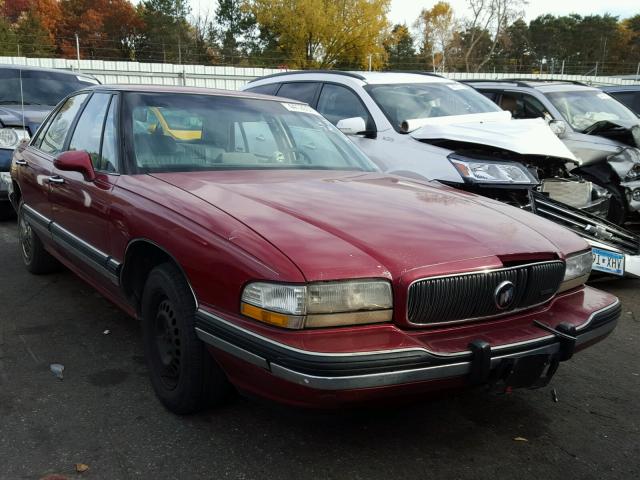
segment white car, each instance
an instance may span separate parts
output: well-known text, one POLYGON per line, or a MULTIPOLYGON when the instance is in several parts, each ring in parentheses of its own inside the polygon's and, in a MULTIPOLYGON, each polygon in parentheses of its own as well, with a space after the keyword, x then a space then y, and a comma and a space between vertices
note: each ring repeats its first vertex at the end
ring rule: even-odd
MULTIPOLYGON (((577 160, 544 119, 512 120, 510 112, 504 110, 469 86, 433 74, 379 72, 299 71, 275 74, 252 81, 244 87, 246 91, 295 99, 308 103, 346 134, 385 172, 403 176, 437 181, 525 208, 574 230, 597 247, 594 269, 617 275, 640 276, 640 239, 632 233, 602 219, 607 214, 610 195, 604 188, 570 174, 577 160)), ((268 132, 260 132, 260 140, 269 142, 268 132)), ((320 148, 311 141, 300 149, 320 148)))

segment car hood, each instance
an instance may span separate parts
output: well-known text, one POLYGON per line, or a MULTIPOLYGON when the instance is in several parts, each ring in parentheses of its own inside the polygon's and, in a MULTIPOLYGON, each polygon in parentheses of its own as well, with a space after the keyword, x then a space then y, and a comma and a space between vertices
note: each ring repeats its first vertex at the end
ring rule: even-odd
POLYGON ((551 130, 543 119, 511 119, 510 112, 491 112, 489 113, 436 117, 420 120, 422 126, 409 134, 414 138, 420 140, 445 140, 491 146, 525 155, 534 155, 554 157, 576 161, 575 156, 551 130))
MULTIPOLYGON (((55 106, 31 105, 25 105, 24 110, 24 125, 28 127, 31 135, 33 135, 46 116, 55 106)), ((0 125, 6 127, 22 127, 23 123, 23 112, 22 107, 19 105, 4 105, 0 106, 0 125)))
POLYGON ((398 277, 414 269, 428 270, 432 267, 482 258, 486 260, 478 266, 501 266, 501 258, 545 254, 560 254, 587 248, 584 241, 561 227, 528 213, 506 205, 440 185, 414 181, 376 173, 304 171, 228 171, 154 174, 158 178, 226 212, 255 231, 292 260, 309 281, 355 277, 398 277))

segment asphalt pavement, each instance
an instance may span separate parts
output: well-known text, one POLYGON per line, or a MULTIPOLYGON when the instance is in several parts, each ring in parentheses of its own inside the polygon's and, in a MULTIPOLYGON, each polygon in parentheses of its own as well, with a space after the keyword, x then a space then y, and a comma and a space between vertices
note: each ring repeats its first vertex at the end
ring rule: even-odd
POLYGON ((15 222, 0 223, 0 479, 37 479, 56 474, 71 479, 172 479, 221 478, 244 479, 401 479, 640 479, 640 346, 640 280, 599 280, 595 285, 621 297, 624 315, 612 336, 562 365, 550 386, 537 390, 522 390, 503 395, 472 391, 393 408, 322 413, 293 410, 242 396, 223 408, 194 416, 178 417, 165 410, 154 396, 143 360, 139 326, 68 271, 42 277, 28 274, 20 262, 15 222), (52 362, 64 365, 63 380, 56 378, 49 369, 52 362), (76 473, 75 464, 88 465, 86 472, 76 473), (558 402, 551 397, 555 387, 558 402))

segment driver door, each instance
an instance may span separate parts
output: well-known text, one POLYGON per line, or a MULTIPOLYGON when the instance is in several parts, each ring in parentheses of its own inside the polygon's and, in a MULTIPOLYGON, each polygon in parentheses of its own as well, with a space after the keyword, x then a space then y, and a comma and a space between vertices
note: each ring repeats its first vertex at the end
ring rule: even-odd
POLYGON ((118 95, 102 92, 93 94, 75 123, 73 131, 64 150, 83 150, 89 154, 97 177, 92 181, 85 179, 82 173, 73 171, 62 171, 54 168, 51 186, 51 199, 54 223, 52 229, 54 240, 59 246, 60 253, 90 277, 99 276, 110 276, 111 272, 106 269, 111 248, 109 234, 109 211, 113 201, 112 191, 118 179, 118 155, 115 120, 118 103, 118 95))

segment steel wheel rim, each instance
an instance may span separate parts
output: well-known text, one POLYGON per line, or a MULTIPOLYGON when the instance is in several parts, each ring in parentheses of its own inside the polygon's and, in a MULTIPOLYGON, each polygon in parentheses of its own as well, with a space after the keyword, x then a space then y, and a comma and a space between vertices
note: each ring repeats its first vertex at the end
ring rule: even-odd
POLYGON ((174 309, 170 301, 165 297, 158 305, 154 323, 156 358, 156 362, 160 370, 160 377, 163 384, 168 390, 174 390, 178 385, 180 377, 181 361, 181 349, 180 330, 177 317, 174 309))
POLYGON ((20 221, 20 242, 23 256, 27 263, 31 261, 33 253, 33 233, 31 225, 24 219, 24 216, 21 216, 20 221))

